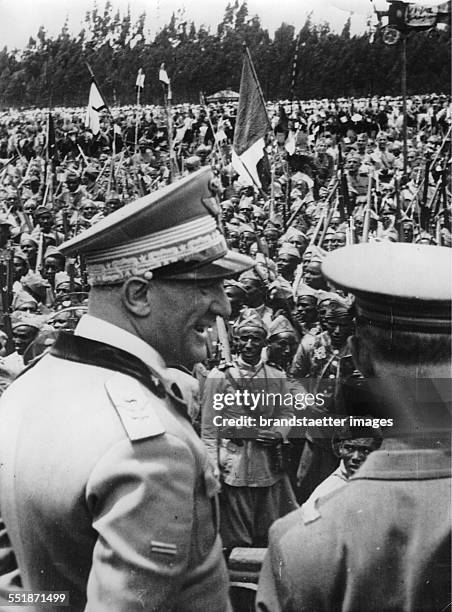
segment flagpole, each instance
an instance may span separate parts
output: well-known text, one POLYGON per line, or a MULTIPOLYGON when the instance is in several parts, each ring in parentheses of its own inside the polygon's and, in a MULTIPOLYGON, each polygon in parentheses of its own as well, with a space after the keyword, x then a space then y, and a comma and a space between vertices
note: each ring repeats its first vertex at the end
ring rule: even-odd
POLYGON ((296 42, 295 50, 292 67, 291 90, 291 114, 293 114, 293 105, 295 86, 296 76, 298 65, 298 58, 300 42, 302 30, 300 29, 296 42))
POLYGON ((225 165, 225 161, 218 142, 216 136, 215 130, 214 130, 210 115, 210 111, 207 106, 203 93, 201 91, 200 95, 201 101, 201 105, 203 106, 206 113, 209 125, 213 135, 214 141, 214 149, 215 147, 223 165, 225 165))
POLYGON ((172 104, 171 102, 172 98, 171 81, 168 86, 168 92, 166 96, 167 106, 168 135, 168 143, 170 158, 170 182, 172 183, 176 177, 175 176, 176 165, 175 160, 174 152, 173 135, 172 110, 172 104))
POLYGON ((403 124, 402 130, 403 148, 403 170, 404 176, 407 172, 407 155, 408 147, 407 142, 408 138, 407 133, 407 54, 406 43, 407 35, 402 33, 401 56, 401 84, 402 102, 403 124))
POLYGON ((137 107, 136 112, 135 136, 134 145, 134 153, 135 157, 137 155, 138 147, 138 129, 139 115, 140 99, 140 95, 141 87, 137 85, 137 99, 136 103, 137 107))
MULTIPOLYGON (((49 137, 50 123, 49 119, 50 115, 50 99, 49 101, 49 109, 47 114, 46 129, 46 145, 45 149, 44 172, 44 176, 45 186, 43 198, 43 206, 45 206, 47 199, 49 187, 48 182, 48 176, 49 154, 48 150, 49 146, 49 137)), ((28 166, 27 171, 28 173, 28 166)))

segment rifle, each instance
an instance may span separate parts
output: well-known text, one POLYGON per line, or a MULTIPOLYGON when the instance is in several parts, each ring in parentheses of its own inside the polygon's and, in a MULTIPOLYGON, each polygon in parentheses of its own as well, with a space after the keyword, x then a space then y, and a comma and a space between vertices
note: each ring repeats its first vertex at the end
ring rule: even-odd
POLYGON ((63 231, 65 240, 67 240, 69 236, 69 227, 67 211, 63 209, 62 213, 63 231))
POLYGON ((14 351, 14 345, 11 321, 10 315, 11 309, 11 300, 13 280, 13 251, 11 250, 8 254, 8 261, 0 260, 0 283, 3 317, 3 324, 4 330, 7 336, 6 349, 8 355, 14 351))
POLYGON ((221 356, 225 362, 231 362, 231 354, 228 335, 224 319, 221 316, 217 315, 216 320, 218 336, 219 341, 220 345, 221 356))
POLYGON ((328 212, 323 229, 322 233, 317 245, 321 247, 333 215, 336 209, 336 204, 331 207, 331 202, 338 188, 339 183, 340 182, 336 181, 331 192, 330 193, 327 199, 328 212))
POLYGON ((364 243, 368 242, 369 233, 370 225, 371 201, 372 197, 372 176, 373 175, 369 174, 369 178, 367 195, 366 204, 364 212, 363 227, 362 242, 364 243))
POLYGON ((352 216, 349 219, 349 223, 347 228, 346 229, 346 244, 347 246, 355 244, 354 243, 355 236, 354 235, 355 231, 354 224, 354 220, 352 216))
POLYGON ((324 222, 325 214, 326 213, 322 212, 319 219, 311 238, 309 245, 309 246, 313 246, 315 243, 317 239, 317 237, 319 233, 323 223, 324 222))
POLYGON ((436 217, 439 212, 439 205, 436 204, 442 185, 443 177, 441 176, 436 183, 434 192, 429 204, 429 205, 422 208, 421 215, 420 224, 422 229, 428 231, 428 224, 431 216, 436 217))
POLYGON ((85 164, 88 166, 89 164, 88 160, 81 147, 77 142, 77 148, 79 151, 80 155, 82 158, 85 164))
POLYGON ((37 259, 36 257, 35 273, 38 273, 42 264, 42 262, 44 251, 44 236, 42 230, 41 231, 39 237, 38 244, 37 259))
MULTIPOLYGON (((420 206, 420 216, 419 220, 421 228, 425 230, 429 230, 428 229, 429 222, 432 210, 427 205, 429 182, 430 170, 431 164, 431 160, 427 160, 425 166, 425 171, 422 186, 422 203, 420 206)), ((433 204, 436 198, 438 182, 435 190, 434 195, 431 202, 430 207, 433 207, 433 204)))
POLYGON ((67 262, 67 271, 69 276, 70 284, 70 294, 74 293, 75 287, 74 279, 75 277, 75 265, 74 260, 72 260, 67 262))
POLYGON ((436 224, 436 241, 438 246, 441 246, 442 239, 441 232, 441 223, 440 219, 437 219, 436 224))
POLYGON ((285 196, 283 204, 283 224, 284 232, 286 232, 288 227, 287 220, 287 214, 289 210, 290 206, 289 196, 291 189, 291 177, 288 170, 288 164, 285 164, 286 167, 287 177, 285 196))
POLYGON ((338 169, 340 185, 339 194, 339 198, 338 207, 342 222, 347 218, 345 212, 346 210, 349 217, 351 213, 350 205, 350 201, 347 178, 344 167, 344 161, 342 153, 342 149, 340 144, 338 144, 338 169))

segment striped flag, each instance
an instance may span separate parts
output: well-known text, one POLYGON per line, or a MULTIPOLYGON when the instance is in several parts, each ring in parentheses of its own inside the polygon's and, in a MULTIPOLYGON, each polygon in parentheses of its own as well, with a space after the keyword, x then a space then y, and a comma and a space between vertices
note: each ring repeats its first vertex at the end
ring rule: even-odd
POLYGON ((234 135, 232 155, 232 165, 239 174, 242 181, 247 184, 255 184, 262 187, 257 168, 259 161, 264 157, 265 137, 267 133, 271 128, 257 78, 249 54, 245 52, 243 64, 240 87, 240 94, 234 135))

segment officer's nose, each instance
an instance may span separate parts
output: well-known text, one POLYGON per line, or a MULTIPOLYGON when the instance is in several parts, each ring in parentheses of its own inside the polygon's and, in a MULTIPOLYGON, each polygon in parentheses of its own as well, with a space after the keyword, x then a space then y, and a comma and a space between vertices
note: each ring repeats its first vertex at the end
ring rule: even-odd
POLYGON ((210 309, 212 313, 216 316, 220 316, 227 320, 231 316, 231 307, 230 302, 226 294, 222 282, 214 292, 212 298, 210 309))

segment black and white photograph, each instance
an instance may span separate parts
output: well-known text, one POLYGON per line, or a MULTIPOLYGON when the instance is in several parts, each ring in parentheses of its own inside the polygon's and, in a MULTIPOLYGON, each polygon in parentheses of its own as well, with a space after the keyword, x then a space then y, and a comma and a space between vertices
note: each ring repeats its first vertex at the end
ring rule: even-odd
POLYGON ((452 189, 451 0, 26 0, 0 0, 0 612, 445 612, 451 609, 452 541, 452 343, 452 189))

